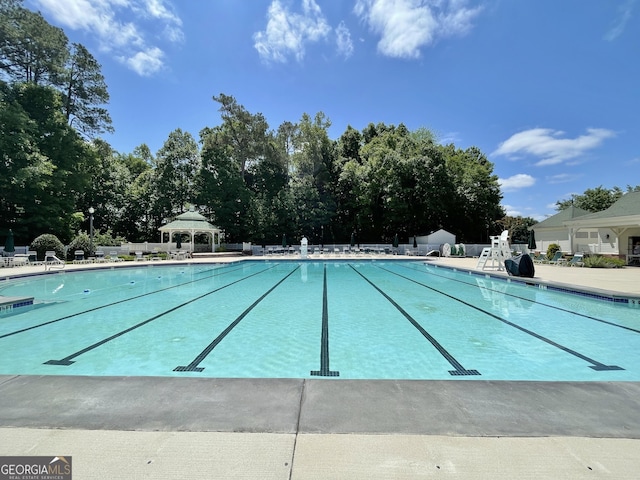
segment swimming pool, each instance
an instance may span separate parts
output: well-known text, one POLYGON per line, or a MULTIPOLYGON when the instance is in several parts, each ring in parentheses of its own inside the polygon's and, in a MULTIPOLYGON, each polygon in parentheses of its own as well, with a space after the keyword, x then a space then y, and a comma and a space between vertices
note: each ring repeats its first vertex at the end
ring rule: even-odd
POLYGON ((369 379, 465 379, 469 380, 640 381, 640 322, 637 308, 556 292, 488 276, 473 275, 415 261, 372 261, 348 262, 245 261, 227 264, 159 265, 67 272, 10 280, 0 286, 1 296, 34 296, 38 305, 18 308, 0 316, 0 374, 298 378, 369 379))

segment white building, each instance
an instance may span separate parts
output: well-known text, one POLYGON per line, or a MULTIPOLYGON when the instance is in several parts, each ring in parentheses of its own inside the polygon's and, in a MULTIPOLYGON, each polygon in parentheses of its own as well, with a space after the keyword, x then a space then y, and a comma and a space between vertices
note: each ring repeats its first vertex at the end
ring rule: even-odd
POLYGON ((586 211, 572 206, 547 219, 531 227, 535 232, 536 250, 545 252, 551 243, 558 244, 563 252, 571 254, 578 252, 591 253, 596 253, 619 256, 629 261, 636 244, 640 244, 640 192, 628 192, 606 210, 594 213, 590 213, 586 211))
MULTIPOLYGON (((456 242, 456 236, 453 234, 443 229, 441 229, 424 236, 417 236, 416 241, 418 245, 441 245, 447 243, 453 246, 456 242)), ((413 238, 411 238, 409 243, 413 243, 413 238)))

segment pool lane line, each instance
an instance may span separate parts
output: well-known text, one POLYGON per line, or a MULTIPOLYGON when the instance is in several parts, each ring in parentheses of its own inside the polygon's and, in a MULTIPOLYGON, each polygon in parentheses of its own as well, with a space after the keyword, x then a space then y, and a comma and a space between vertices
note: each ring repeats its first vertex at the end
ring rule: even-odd
POLYGON ((254 308, 275 289, 300 268, 300 264, 298 266, 280 280, 246 309, 220 334, 199 354, 194 359, 192 362, 185 366, 178 366, 172 370, 178 372, 202 372, 205 367, 197 367, 213 350, 246 316, 254 308))
MULTIPOLYGON (((599 318, 584 314, 571 310, 530 299, 513 294, 504 292, 497 292, 499 293, 514 298, 536 304, 563 312, 568 313, 598 322, 640 334, 640 330, 599 318)), ((485 287, 481 287, 476 284, 467 282, 435 273, 430 271, 426 272, 422 270, 415 269, 405 265, 400 265, 400 266, 409 270, 421 273, 428 273, 435 276, 467 285, 476 288, 484 288, 489 291, 494 292, 498 291, 485 287)), ((460 273, 463 271, 458 271, 456 272, 460 273)))
POLYGON ((339 371, 330 371, 329 352, 329 338, 328 315, 327 275, 327 267, 324 263, 323 292, 322 326, 321 335, 320 366, 320 370, 312 370, 310 373, 311 376, 324 376, 335 377, 339 376, 339 371))
POLYGON ((379 268, 400 277, 417 284, 472 308, 489 316, 519 330, 544 342, 592 364, 588 367, 596 371, 625 370, 624 368, 614 365, 606 365, 578 352, 556 342, 533 331, 516 324, 490 312, 465 301, 416 280, 383 267, 377 267, 379 268))
MULTIPOLYGON (((209 276, 160 289, 113 302, 69 315, 42 323, 11 332, 0 335, 0 339, 45 326, 98 310, 141 298, 146 296, 151 295, 197 282, 217 277, 215 274, 209 276)), ((236 268, 238 269, 223 271, 222 274, 231 273, 242 268, 236 268)), ((198 273, 202 273, 208 271, 213 271, 215 272, 224 267, 206 270, 198 273)))
POLYGON ((445 359, 453 366, 455 370, 448 370, 449 374, 455 376, 462 376, 481 375, 476 369, 467 370, 432 336, 407 312, 403 308, 381 289, 365 276, 351 265, 349 265, 352 269, 390 302, 415 328, 428 340, 445 359))
POLYGON ((276 265, 252 274, 220 287, 201 295, 152 317, 135 325, 110 336, 85 348, 74 353, 59 360, 50 360, 43 363, 46 365, 55 365, 68 366, 74 363, 73 359, 79 356, 103 345, 121 336, 145 325, 178 309, 219 291, 223 289, 262 273, 275 267, 276 265))

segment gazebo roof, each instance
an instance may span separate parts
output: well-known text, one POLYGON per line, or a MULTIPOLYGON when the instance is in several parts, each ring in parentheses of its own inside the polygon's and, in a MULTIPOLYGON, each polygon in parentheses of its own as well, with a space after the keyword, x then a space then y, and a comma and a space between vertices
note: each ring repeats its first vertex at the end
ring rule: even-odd
POLYGON ((177 216, 173 221, 159 228, 160 231, 175 231, 179 230, 186 231, 220 231, 219 227, 210 224, 204 216, 194 210, 190 210, 177 216))

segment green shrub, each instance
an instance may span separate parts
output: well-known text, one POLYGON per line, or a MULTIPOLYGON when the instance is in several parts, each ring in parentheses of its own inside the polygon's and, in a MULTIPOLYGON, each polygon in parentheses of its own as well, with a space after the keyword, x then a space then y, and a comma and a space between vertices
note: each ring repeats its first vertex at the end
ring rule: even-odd
POLYGON ((461 256, 465 256, 465 249, 463 244, 459 244, 461 245, 458 245, 458 255, 461 256))
POLYGON ((458 254, 458 253, 457 249, 455 245, 451 245, 451 253, 450 251, 451 256, 457 256, 458 254))
POLYGON ((105 233, 101 233, 98 229, 94 231, 94 238, 93 244, 103 246, 119 246, 127 241, 122 237, 114 237, 112 232, 108 229, 105 233))
POLYGON ((552 259, 556 253, 556 252, 560 250, 560 246, 559 245, 554 243, 549 245, 547 250, 547 254, 546 254, 548 259, 552 259))
POLYGON ((37 251, 38 257, 40 259, 44 259, 45 253, 47 251, 55 251, 58 258, 63 258, 64 254, 64 246, 60 240, 56 236, 52 234, 43 234, 34 239, 29 249, 37 251))
POLYGON ((80 250, 84 251, 85 257, 91 256, 94 252, 91 251, 91 243, 90 236, 85 232, 81 232, 72 239, 67 252, 67 259, 74 259, 74 253, 76 250, 80 250))
POLYGON ((625 261, 618 258, 607 257, 600 255, 590 255, 584 259, 584 266, 591 268, 621 268, 625 266, 625 261))

